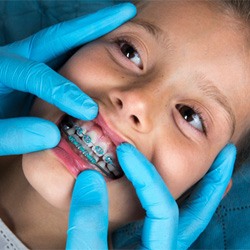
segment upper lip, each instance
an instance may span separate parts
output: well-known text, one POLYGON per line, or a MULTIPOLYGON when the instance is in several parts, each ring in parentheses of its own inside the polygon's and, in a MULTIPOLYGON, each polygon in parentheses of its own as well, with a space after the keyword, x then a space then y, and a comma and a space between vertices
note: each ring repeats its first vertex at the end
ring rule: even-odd
MULTIPOLYGON (((100 114, 92 121, 91 122, 94 126, 99 127, 102 131, 101 137, 105 136, 108 140, 108 141, 112 142, 109 147, 108 153, 109 152, 114 153, 115 155, 115 150, 114 146, 116 146, 125 141, 113 130, 108 126, 106 122, 100 114)), ((72 126, 82 126, 84 125, 84 121, 79 120, 72 117, 72 118, 66 114, 64 114, 58 119, 57 124, 59 128, 60 128, 62 132, 68 130, 64 130, 64 126, 65 126, 69 125, 69 129, 72 126)), ((112 173, 112 169, 110 175, 109 176, 106 172, 105 175, 113 179, 112 174, 118 178, 122 173, 121 167, 118 168, 119 164, 117 161, 116 157, 113 159, 117 169, 116 173, 112 173), (120 173, 118 177, 117 173, 118 169, 120 173)), ((90 130, 86 130, 91 132, 91 127, 90 126, 90 130)), ((78 155, 75 151, 73 152, 77 155, 78 155)), ((82 168, 78 169, 82 171, 82 168)), ((102 140, 101 138, 99 139, 102 140)))
MULTIPOLYGON (((99 113, 98 112, 98 116, 92 121, 95 123, 99 126, 100 126, 104 134, 105 135, 106 135, 111 139, 115 146, 117 146, 122 143, 127 141, 129 141, 125 139, 120 135, 118 133, 115 129, 113 129, 104 117, 99 113)), ((56 122, 57 126, 60 124, 64 116, 68 114, 66 114, 64 113, 56 122)))
POLYGON ((99 113, 98 116, 92 121, 99 125, 102 129, 104 134, 108 136, 111 139, 115 146, 117 146, 122 143, 126 141, 126 140, 121 137, 110 125, 111 124, 108 124, 107 120, 105 120, 103 116, 99 113))

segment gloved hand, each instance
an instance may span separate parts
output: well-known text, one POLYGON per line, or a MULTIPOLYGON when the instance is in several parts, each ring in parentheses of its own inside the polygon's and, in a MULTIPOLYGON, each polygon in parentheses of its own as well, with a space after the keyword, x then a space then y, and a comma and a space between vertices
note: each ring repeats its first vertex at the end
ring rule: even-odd
POLYGON ((97 115, 98 109, 97 104, 79 89, 79 88, 44 64, 50 62, 54 59, 64 54, 71 49, 75 48, 101 36, 113 30, 131 18, 136 14, 136 9, 134 5, 127 3, 104 9, 90 15, 55 25, 43 30, 32 36, 24 40, 0 47, 0 155, 18 154, 40 150, 53 147, 58 144, 60 137, 59 129, 51 122, 36 118, 17 118, 5 119, 22 115, 27 115, 32 98, 21 92, 27 92, 35 95, 56 106, 65 112, 79 119, 87 120, 92 119, 97 115))
MULTIPOLYGON (((198 184, 183 205, 178 209, 177 204, 160 176, 152 164, 139 152, 131 144, 123 144, 117 147, 118 158, 127 178, 131 181, 136 190, 137 194, 146 213, 140 245, 138 248, 147 249, 187 249, 196 239, 205 228, 210 220, 221 200, 231 177, 236 155, 236 148, 232 145, 228 145, 220 152, 209 171, 198 184)), ((108 215, 108 197, 105 182, 102 176, 98 173, 94 171, 87 171, 81 173, 77 179, 73 193, 70 212, 67 245, 66 249, 107 249, 108 215)))
POLYGON ((85 249, 87 250, 94 249, 92 250, 101 249, 108 249, 108 241, 107 243, 108 235, 108 193, 105 181, 103 177, 99 172, 92 170, 86 170, 77 177, 72 196, 69 219, 68 235, 67 240, 66 249, 79 250, 85 249))

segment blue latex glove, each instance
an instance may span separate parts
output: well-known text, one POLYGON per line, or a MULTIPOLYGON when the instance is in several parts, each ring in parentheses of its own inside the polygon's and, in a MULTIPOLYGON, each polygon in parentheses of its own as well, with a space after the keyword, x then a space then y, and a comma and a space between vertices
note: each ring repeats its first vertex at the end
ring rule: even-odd
POLYGON ((102 175, 96 171, 92 170, 88 170, 81 173, 76 180, 72 196, 69 219, 68 235, 67 240, 66 249, 78 250, 101 249, 108 249, 108 245, 107 241, 108 237, 108 193, 105 181, 102 175))
MULTIPOLYGON (((143 249, 187 249, 196 239, 205 228, 210 220, 221 200, 231 177, 236 155, 236 148, 232 145, 228 145, 220 152, 209 171, 195 188, 190 196, 179 209, 174 199, 171 195, 167 187, 153 165, 139 152, 131 144, 122 144, 117 148, 118 158, 121 165, 127 177, 132 183, 136 190, 137 194, 146 213, 140 245, 138 248, 143 249)), ((108 197, 105 182, 100 174, 94 171, 87 171, 80 174, 76 182, 73 193, 70 212, 67 245, 67 249, 107 249, 108 215, 108 197)))
POLYGON ((0 47, 0 155, 20 154, 44 149, 53 147, 59 143, 60 135, 58 128, 51 122, 36 118, 16 118, 6 119, 12 117, 16 117, 20 115, 27 115, 32 99, 25 92, 33 94, 56 106, 65 112, 77 118, 85 120, 93 119, 97 115, 98 109, 97 104, 79 89, 79 88, 44 64, 50 62, 55 59, 64 54, 71 49, 75 48, 101 36, 113 30, 136 15, 136 9, 134 5, 127 3, 104 9, 90 15, 78 18, 52 26, 24 40, 0 47))

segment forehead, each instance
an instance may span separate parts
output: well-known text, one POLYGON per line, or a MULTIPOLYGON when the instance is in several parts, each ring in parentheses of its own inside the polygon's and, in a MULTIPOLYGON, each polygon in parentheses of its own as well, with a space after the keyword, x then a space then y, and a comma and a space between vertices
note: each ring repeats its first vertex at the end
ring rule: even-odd
POLYGON ((192 1, 148 1, 140 7, 136 19, 139 22, 144 21, 156 27, 154 34, 163 46, 158 46, 159 49, 165 48, 163 43, 168 42, 168 47, 172 50, 164 54, 164 60, 168 60, 175 71, 180 68, 190 74, 191 71, 203 74, 209 81, 213 82, 220 91, 226 96, 235 116, 238 125, 237 127, 242 129, 246 123, 246 117, 250 115, 250 108, 249 99, 246 95, 250 89, 250 64, 249 47, 246 33, 239 24, 239 21, 233 15, 227 15, 212 1, 200 1, 196 0, 192 1))
POLYGON ((206 13, 210 15, 209 11, 210 12, 213 12, 217 7, 218 11, 219 9, 216 4, 215 4, 209 0, 156 0, 142 0, 137 6, 139 14, 143 15, 150 12, 150 16, 158 21, 159 21, 159 19, 165 16, 170 16, 175 15, 178 19, 182 16, 180 15, 182 10, 186 10, 183 12, 195 13, 198 8, 200 12, 201 11, 202 11, 201 16, 206 13))
POLYGON ((217 1, 203 0, 157 0, 148 0, 150 1, 145 0, 145 4, 139 5, 138 14, 136 18, 141 18, 147 20, 152 23, 156 24, 164 30, 166 31, 171 27, 181 28, 181 34, 184 30, 184 35, 192 35, 192 36, 200 34, 200 35, 205 34, 208 32, 213 32, 217 29, 218 30, 223 28, 225 29, 230 27, 231 31, 240 29, 236 21, 233 17, 234 14, 227 11, 223 11, 221 5, 215 3, 217 1))

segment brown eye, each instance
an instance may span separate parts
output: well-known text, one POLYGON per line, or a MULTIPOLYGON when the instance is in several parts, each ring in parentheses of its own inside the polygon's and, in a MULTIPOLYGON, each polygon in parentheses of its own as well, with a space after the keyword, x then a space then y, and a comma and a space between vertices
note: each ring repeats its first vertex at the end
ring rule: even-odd
POLYGON ((142 61, 139 54, 134 47, 127 42, 125 41, 120 41, 118 44, 123 55, 136 65, 138 67, 141 69, 143 69, 142 61))
POLYGON ((185 121, 198 130, 202 132, 206 132, 205 131, 203 124, 203 121, 199 113, 195 111, 190 107, 185 105, 179 104, 177 104, 176 107, 179 112, 185 121))

